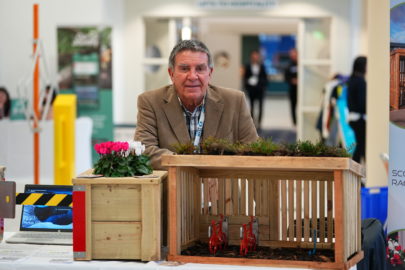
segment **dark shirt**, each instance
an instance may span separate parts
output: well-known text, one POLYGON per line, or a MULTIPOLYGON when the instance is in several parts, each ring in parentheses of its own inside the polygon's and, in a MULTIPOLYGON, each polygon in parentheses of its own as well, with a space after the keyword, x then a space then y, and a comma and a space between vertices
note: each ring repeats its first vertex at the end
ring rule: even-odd
POLYGON ((285 81, 293 87, 297 87, 297 84, 293 84, 293 79, 297 79, 298 69, 297 62, 295 61, 291 61, 291 62, 286 69, 285 72, 284 77, 285 75, 285 81))
POLYGON ((244 82, 244 86, 246 90, 249 90, 251 88, 255 88, 263 90, 266 88, 268 82, 267 77, 267 76, 264 65, 262 64, 259 65, 260 68, 258 76, 258 82, 256 86, 253 86, 249 85, 248 81, 249 79, 253 74, 252 68, 251 64, 247 64, 246 66, 245 64, 244 82))
POLYGON ((348 108, 350 112, 355 112, 363 114, 366 114, 366 82, 364 78, 365 77, 357 76, 351 76, 348 81, 347 84, 347 94, 348 94, 347 98, 348 108))

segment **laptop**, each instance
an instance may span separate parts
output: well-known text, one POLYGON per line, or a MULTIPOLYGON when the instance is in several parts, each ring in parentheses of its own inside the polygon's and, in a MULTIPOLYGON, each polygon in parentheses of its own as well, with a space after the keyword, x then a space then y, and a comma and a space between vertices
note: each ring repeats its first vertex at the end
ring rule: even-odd
MULTIPOLYGON (((62 206, 23 205, 22 209, 20 227, 19 231, 7 239, 6 238, 6 243, 42 244, 59 245, 72 245, 72 231, 73 227, 72 212, 72 207, 62 206)), ((67 194, 72 195, 72 186, 54 185, 25 185, 25 193, 34 193, 67 194)))

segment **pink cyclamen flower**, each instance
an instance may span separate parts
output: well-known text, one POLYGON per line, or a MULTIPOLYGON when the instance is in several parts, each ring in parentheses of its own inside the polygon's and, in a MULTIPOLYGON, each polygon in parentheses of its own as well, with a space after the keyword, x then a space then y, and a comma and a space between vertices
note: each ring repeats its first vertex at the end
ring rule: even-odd
POLYGON ((113 151, 117 153, 118 152, 122 150, 121 144, 120 142, 116 142, 114 143, 113 143, 111 148, 113 151))
POLYGON ((101 146, 99 149, 99 152, 97 153, 102 154, 106 154, 106 148, 101 146))
POLYGON ((129 146, 128 142, 122 142, 121 145, 121 147, 123 151, 127 151, 129 147, 129 146))

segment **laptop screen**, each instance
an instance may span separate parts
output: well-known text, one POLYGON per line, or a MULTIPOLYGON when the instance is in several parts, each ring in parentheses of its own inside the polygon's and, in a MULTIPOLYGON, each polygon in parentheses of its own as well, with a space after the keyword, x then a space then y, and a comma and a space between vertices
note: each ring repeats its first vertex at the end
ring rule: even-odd
MULTIPOLYGON (((73 227, 72 216, 72 208, 64 206, 45 206, 23 205, 22 210, 20 229, 22 231, 72 231, 73 227)), ((25 185, 25 193, 40 193, 63 194, 67 194, 72 195, 72 186, 52 185, 25 185)))

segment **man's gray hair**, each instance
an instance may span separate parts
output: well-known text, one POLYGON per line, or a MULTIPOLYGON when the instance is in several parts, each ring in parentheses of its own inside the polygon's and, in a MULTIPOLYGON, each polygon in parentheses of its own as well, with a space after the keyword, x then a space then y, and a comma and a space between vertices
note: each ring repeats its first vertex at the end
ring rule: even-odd
POLYGON ((182 51, 186 51, 187 50, 195 52, 202 52, 207 54, 208 60, 208 65, 211 69, 213 67, 212 58, 210 53, 206 45, 202 42, 198 40, 184 40, 177 43, 172 50, 169 59, 169 68, 174 69, 175 63, 175 58, 178 53, 182 51))

